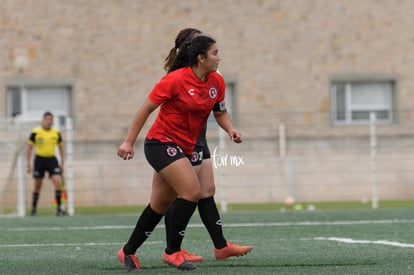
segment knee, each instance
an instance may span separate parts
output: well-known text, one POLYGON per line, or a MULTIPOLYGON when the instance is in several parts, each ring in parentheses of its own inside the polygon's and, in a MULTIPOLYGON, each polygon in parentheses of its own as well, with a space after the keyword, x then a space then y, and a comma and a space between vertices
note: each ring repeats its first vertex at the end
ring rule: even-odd
POLYGON ((200 198, 206 198, 211 197, 215 195, 215 186, 214 184, 212 185, 206 186, 202 186, 201 189, 200 198))
POLYGON ((177 196, 175 193, 171 193, 165 192, 161 193, 159 192, 151 195, 150 204, 152 209, 156 212, 160 214, 164 214, 170 208, 177 196))
POLYGON ((152 209, 157 213, 162 215, 166 213, 171 206, 172 204, 172 200, 171 202, 167 202, 151 201, 150 204, 152 209))
POLYGON ((201 189, 199 184, 195 185, 190 187, 192 188, 188 188, 182 195, 179 196, 185 199, 190 201, 195 202, 197 203, 200 198, 201 194, 201 189))

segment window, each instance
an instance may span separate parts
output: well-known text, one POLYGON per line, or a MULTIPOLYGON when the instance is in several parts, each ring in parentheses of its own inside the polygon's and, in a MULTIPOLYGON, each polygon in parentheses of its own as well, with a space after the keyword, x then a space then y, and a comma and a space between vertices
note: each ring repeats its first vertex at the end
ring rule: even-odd
POLYGON ((71 116, 72 112, 72 81, 52 81, 50 80, 46 81, 18 79, 13 79, 15 80, 6 81, 6 99, 7 105, 6 107, 7 117, 13 118, 19 121, 29 121, 42 119, 41 118, 45 111, 51 111, 56 118, 71 116))
MULTIPOLYGON (((228 81, 230 82, 226 82, 226 97, 225 99, 227 111, 229 114, 231 118, 234 125, 237 125, 236 106, 235 99, 236 101, 235 93, 236 83, 233 81, 228 81)), ((210 127, 215 128, 219 127, 214 117, 213 112, 211 112, 207 122, 207 126, 210 127)))
POLYGON ((349 125, 368 124, 370 119, 370 113, 374 111, 378 123, 391 123, 395 122, 394 113, 396 83, 395 79, 389 78, 368 79, 361 78, 357 79, 352 79, 348 80, 344 79, 335 79, 331 81, 331 119, 334 125, 349 125))

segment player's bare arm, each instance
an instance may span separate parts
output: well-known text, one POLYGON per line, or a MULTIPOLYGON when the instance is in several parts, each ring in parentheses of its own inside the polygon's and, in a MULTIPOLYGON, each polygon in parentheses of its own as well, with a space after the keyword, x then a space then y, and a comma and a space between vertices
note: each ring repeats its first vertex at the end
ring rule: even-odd
POLYGON ((224 129, 228 134, 230 139, 236 143, 240 143, 242 142, 241 133, 233 127, 231 119, 227 111, 214 111, 214 116, 216 120, 220 127, 224 129))
POLYGON ((133 146, 135 142, 137 137, 144 125, 149 116, 158 106, 158 105, 154 103, 150 100, 146 99, 142 106, 139 109, 135 115, 126 137, 124 141, 121 145, 118 150, 118 156, 126 160, 132 159, 134 157, 134 153, 133 146))

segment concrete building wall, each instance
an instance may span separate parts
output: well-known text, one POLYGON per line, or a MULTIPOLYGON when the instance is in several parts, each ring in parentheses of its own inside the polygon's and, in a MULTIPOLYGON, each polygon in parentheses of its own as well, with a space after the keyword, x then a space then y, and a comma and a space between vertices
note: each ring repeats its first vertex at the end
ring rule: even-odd
MULTIPOLYGON (((414 102, 409 94, 414 85, 414 65, 412 45, 414 35, 412 31, 414 3, 409 0, 396 2, 388 0, 354 0, 340 1, 318 0, 252 0, 223 0, 143 1, 121 0, 86 1, 72 0, 65 1, 45 0, 1 0, 0 5, 0 84, 18 74, 13 67, 14 58, 21 53, 27 54, 30 62, 24 76, 28 78, 51 78, 72 77, 75 82, 73 115, 78 118, 104 115, 132 115, 162 74, 163 60, 172 46, 178 29, 191 26, 199 28, 217 39, 222 59, 220 70, 225 76, 237 80, 237 99, 240 123, 249 123, 249 113, 268 114, 275 112, 306 112, 329 113, 329 80, 332 75, 343 74, 390 74, 398 76, 399 96, 397 107, 403 110, 412 109, 414 102)), ((114 121, 108 116, 104 122, 120 124, 115 116, 114 121)), ((5 116, 4 103, 0 107, 0 118, 5 116)), ((323 118, 329 132, 329 115, 323 118)), ((0 97, 5 103, 5 94, 1 92, 0 97)), ((306 121, 309 115, 298 119, 306 121)))

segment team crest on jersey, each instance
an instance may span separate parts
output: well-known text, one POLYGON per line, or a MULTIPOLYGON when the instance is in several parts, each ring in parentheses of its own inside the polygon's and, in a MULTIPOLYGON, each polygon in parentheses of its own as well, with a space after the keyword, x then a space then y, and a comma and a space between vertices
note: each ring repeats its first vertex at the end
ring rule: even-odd
POLYGON ((211 87, 209 91, 209 96, 213 99, 217 97, 217 91, 215 87, 211 87))
POLYGON ((173 147, 170 147, 170 145, 167 149, 167 154, 171 157, 173 157, 177 155, 177 149, 173 147))

